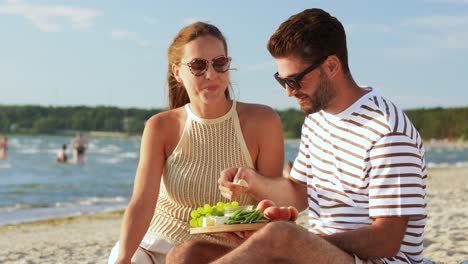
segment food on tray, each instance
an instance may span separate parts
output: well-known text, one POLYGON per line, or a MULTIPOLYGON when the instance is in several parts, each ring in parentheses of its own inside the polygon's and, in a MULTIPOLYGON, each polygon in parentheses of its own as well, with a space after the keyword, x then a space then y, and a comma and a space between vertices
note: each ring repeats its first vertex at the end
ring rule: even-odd
POLYGON ((241 180, 237 179, 236 179, 232 182, 235 184, 239 185, 243 187, 247 187, 249 186, 247 182, 248 181, 243 180, 245 179, 239 179, 241 180))
POLYGON ((257 210, 253 209, 255 210, 237 210, 235 213, 234 211, 233 215, 224 223, 229 225, 236 224, 240 224, 261 223, 266 223, 270 221, 270 220, 264 218, 262 214, 257 210))
POLYGON ((225 217, 225 213, 233 212, 240 208, 238 201, 234 201, 230 203, 219 202, 215 205, 206 204, 202 207, 199 207, 191 212, 191 216, 190 225, 192 227, 200 227, 220 224, 224 224, 224 221, 229 217, 225 217))
POLYGON ((239 202, 236 201, 229 203, 218 202, 216 205, 210 206, 212 205, 207 204, 192 211, 191 214, 190 227, 208 227, 220 225, 224 225, 260 223, 266 223, 270 221, 264 218, 263 214, 259 210, 253 209, 253 205, 245 206, 239 206, 239 202))

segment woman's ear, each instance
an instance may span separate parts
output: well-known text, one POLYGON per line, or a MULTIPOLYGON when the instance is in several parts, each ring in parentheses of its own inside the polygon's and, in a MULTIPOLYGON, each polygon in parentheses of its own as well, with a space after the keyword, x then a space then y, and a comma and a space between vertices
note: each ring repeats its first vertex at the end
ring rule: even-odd
POLYGON ((180 75, 180 70, 178 66, 175 64, 171 64, 172 71, 174 76, 177 81, 177 82, 181 82, 181 79, 179 73, 180 75))

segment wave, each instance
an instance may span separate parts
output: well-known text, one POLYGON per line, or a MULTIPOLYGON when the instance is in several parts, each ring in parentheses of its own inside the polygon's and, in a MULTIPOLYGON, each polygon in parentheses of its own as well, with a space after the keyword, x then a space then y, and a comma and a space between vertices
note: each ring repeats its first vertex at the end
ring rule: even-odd
POLYGON ((9 169, 13 167, 14 166, 10 163, 6 162, 0 162, 0 169, 9 169))
POLYGON ((433 162, 428 162, 427 165, 428 168, 441 168, 458 167, 468 167, 468 162, 464 161, 466 162, 450 162, 452 163, 446 162, 437 163, 433 162))
POLYGON ((0 207, 0 213, 11 212, 19 210, 31 209, 46 208, 61 208, 81 206, 100 205, 109 205, 127 203, 128 199, 124 197, 120 196, 114 197, 90 197, 79 199, 74 201, 66 202, 47 203, 27 204, 16 204, 12 206, 8 206, 0 207))
POLYGON ((116 164, 122 161, 122 159, 118 158, 109 158, 107 159, 99 159, 95 160, 99 163, 110 164, 116 164))
POLYGON ((125 152, 120 154, 119 154, 116 156, 123 158, 137 159, 139 154, 136 152, 125 152))

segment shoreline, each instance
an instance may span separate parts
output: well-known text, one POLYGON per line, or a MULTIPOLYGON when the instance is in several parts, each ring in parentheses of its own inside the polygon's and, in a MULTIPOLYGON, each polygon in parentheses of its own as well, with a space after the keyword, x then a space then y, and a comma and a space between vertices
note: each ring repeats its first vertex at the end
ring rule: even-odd
MULTIPOLYGON (((111 249, 117 241, 124 210, 117 210, 101 213, 29 222, 4 226, 0 227, 0 263, 107 263, 107 258, 111 249)), ((466 246, 468 229, 468 207, 464 206, 468 203, 468 180, 468 168, 453 168, 429 168, 430 176, 427 180, 427 196, 428 219, 425 230, 424 247, 424 257, 438 263, 459 263, 464 260, 468 260, 468 250, 466 246)))

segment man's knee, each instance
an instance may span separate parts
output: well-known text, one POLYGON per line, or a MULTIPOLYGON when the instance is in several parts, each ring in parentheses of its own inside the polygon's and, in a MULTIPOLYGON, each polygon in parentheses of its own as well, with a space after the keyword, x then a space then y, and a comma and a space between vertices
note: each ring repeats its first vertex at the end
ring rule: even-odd
POLYGON ((186 261, 191 258, 189 257, 194 254, 196 250, 200 247, 199 244, 203 242, 202 241, 198 241, 194 240, 195 241, 191 241, 185 242, 179 245, 172 248, 168 253, 166 257, 166 262, 169 263, 190 263, 186 261))
POLYGON ((168 253, 166 257, 166 263, 207 263, 215 260, 221 256, 229 252, 230 249, 226 247, 209 242, 200 240, 191 240, 193 241, 188 241, 181 244, 172 248, 168 253))
POLYGON ((292 222, 282 221, 276 221, 267 225, 258 231, 256 233, 252 238, 252 243, 265 248, 265 250, 270 250, 282 254, 282 251, 290 249, 294 244, 299 242, 299 236, 309 235, 307 231, 303 228, 299 226, 292 222))

